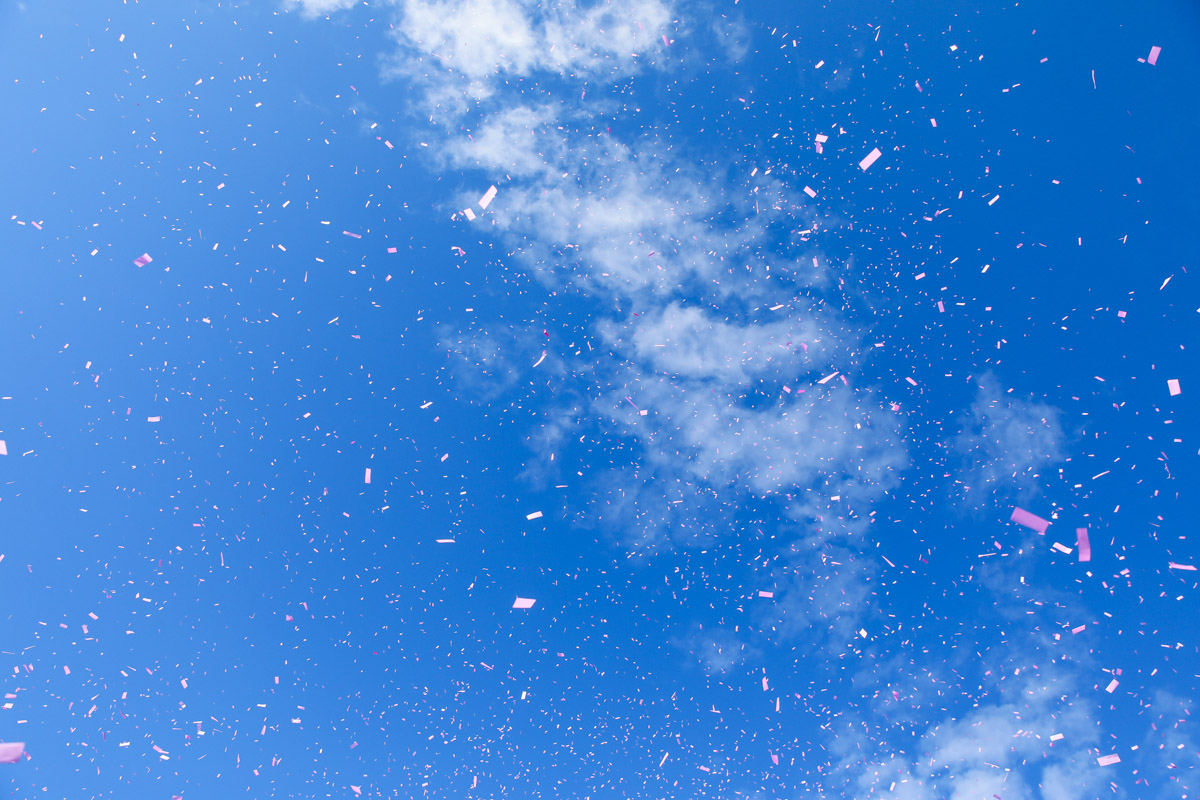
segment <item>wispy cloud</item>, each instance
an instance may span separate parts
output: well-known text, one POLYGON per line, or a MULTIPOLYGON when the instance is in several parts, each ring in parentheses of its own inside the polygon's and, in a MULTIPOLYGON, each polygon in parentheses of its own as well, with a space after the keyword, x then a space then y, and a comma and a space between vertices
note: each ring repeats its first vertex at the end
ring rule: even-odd
POLYGON ((1012 497, 1023 499, 1031 495, 1041 483, 1041 472, 1064 457, 1065 436, 1057 409, 1045 403, 1004 390, 1000 378, 989 372, 977 378, 977 393, 961 431, 952 439, 952 449, 960 464, 956 490, 966 507, 978 509, 1012 497))
MULTIPOLYGON (((751 187, 726 167, 712 167, 667 136, 613 134, 589 115, 611 101, 584 99, 594 86, 649 69, 666 69, 657 54, 678 13, 665 3, 624 1, 573 8, 502 1, 443 4, 415 0, 400 5, 396 47, 384 70, 419 89, 420 110, 439 136, 429 150, 438 165, 474 174, 500 188, 497 198, 470 223, 494 237, 551 292, 568 294, 588 307, 587 335, 597 348, 578 360, 559 352, 551 363, 562 375, 551 405, 528 438, 535 454, 559 453, 582 435, 620 443, 590 451, 590 495, 580 521, 606 529, 631 551, 708 546, 736 536, 736 508, 756 501, 780 518, 771 583, 774 597, 749 616, 762 637, 810 650, 832 664, 852 649, 878 658, 878 672, 854 677, 864 702, 839 721, 833 771, 821 780, 856 798, 888 790, 900 798, 1026 796, 1039 784, 1055 800, 1088 783, 1078 766, 1097 736, 1081 711, 1062 708, 1061 698, 1081 690, 1079 661, 1045 664, 1049 633, 994 658, 1012 673, 985 677, 1005 691, 971 699, 956 669, 982 680, 981 660, 958 652, 929 667, 907 656, 884 625, 879 560, 872 553, 873 506, 897 486, 910 458, 904 423, 862 370, 871 348, 869 330, 840 311, 869 287, 831 278, 831 259, 798 231, 812 231, 798 187, 774 176, 751 187), (1057 731, 1068 743, 1031 768, 1057 731), (875 697, 880 685, 896 687, 896 695, 875 697), (872 711, 870 702, 889 705, 886 713, 872 711)), ((1003 391, 997 377, 984 375, 964 427, 951 444, 963 467, 960 488, 968 502, 982 508, 997 493, 1035 490, 1042 470, 1063 455, 1063 428, 1052 406, 1003 391)), ((518 389, 537 354, 511 330, 446 330, 441 343, 459 359, 457 372, 492 400, 518 389)), ((675 638, 676 646, 712 674, 735 672, 766 649, 752 633, 695 627, 675 638)), ((979 570, 988 592, 1009 586, 1011 572, 979 570)), ((479 199, 466 194, 446 200, 461 209, 479 199)))
POLYGON ((298 7, 304 15, 311 17, 317 17, 348 9, 360 2, 360 0, 284 0, 285 7, 298 7))

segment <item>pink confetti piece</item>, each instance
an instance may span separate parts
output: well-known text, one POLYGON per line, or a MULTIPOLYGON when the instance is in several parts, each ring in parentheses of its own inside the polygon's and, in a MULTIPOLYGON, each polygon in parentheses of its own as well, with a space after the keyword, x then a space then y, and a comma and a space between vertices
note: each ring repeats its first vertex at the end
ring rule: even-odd
POLYGON ((356 797, 361 795, 361 786, 350 785, 351 790, 355 793, 356 797))
POLYGON ((481 209, 486 209, 497 195, 498 191, 496 187, 492 184, 479 201, 479 205, 481 209))
POLYGON ((771 758, 774 765, 778 765, 779 763, 779 758, 778 754, 771 754, 771 758))
POLYGON ((514 609, 529 609, 533 607, 536 602, 536 599, 524 598, 518 596, 515 601, 512 607, 514 609))
POLYGON ((758 597, 763 598, 773 598, 773 592, 761 590, 758 593, 758 597))
POLYGON ((371 484, 371 468, 365 468, 364 481, 365 484, 371 484))
POLYGON ((147 422, 156 423, 161 421, 161 416, 147 416, 147 422))
POLYGON ((1116 753, 1108 755, 1102 756, 1098 758, 1098 765, 1105 766, 1121 762, 1120 761, 1120 756, 1116 753))
POLYGON ((152 262, 153 261, 152 257, 148 254, 144 253, 143 255, 134 260, 134 264, 139 267, 142 267, 152 262))
POLYGON ((1156 65, 1157 60, 1162 48, 1159 46, 1152 46, 1147 61, 1150 65, 1156 65))
POLYGON ((360 239, 363 237, 359 234, 343 230, 343 235, 349 236, 353 238, 360 239))
POLYGON ((815 198, 817 194, 815 190, 808 186, 805 186, 803 190, 810 198, 815 198))
POLYGON ((1091 559, 1091 552, 1088 528, 1076 528, 1077 540, 1077 545, 1079 552, 1079 562, 1089 562, 1091 559))
POLYGON ((1105 691, 1108 693, 1112 694, 1119 684, 1119 683, 1115 678, 1106 686, 1105 691))
POLYGON ((389 254, 393 254, 397 253, 397 248, 395 247, 388 247, 387 249, 387 253, 389 254))
POLYGON ((526 515, 526 520, 534 520, 542 517, 543 513, 540 511, 536 511, 526 515))
POLYGON ((1187 571, 1196 571, 1197 569, 1195 566, 1176 563, 1174 562, 1169 562, 1169 568, 1173 569, 1177 569, 1187 571))
POLYGON ((1170 396, 1176 396, 1182 393, 1181 392, 1180 381, 1177 379, 1169 379, 1167 382, 1170 396))
POLYGON ((4 456, 8 455, 6 444, 5 440, 0 440, 0 455, 4 456))
POLYGON ((859 163, 860 168, 864 171, 868 170, 873 163, 882 155, 881 151, 877 148, 875 148, 865 157, 859 163))
POLYGON ((1018 507, 1014 507, 1010 520, 1030 529, 1034 530, 1043 535, 1050 522, 1018 507))
POLYGON ((24 753, 25 746, 23 742, 9 742, 7 743, 0 743, 0 763, 5 764, 11 764, 18 763, 24 753))

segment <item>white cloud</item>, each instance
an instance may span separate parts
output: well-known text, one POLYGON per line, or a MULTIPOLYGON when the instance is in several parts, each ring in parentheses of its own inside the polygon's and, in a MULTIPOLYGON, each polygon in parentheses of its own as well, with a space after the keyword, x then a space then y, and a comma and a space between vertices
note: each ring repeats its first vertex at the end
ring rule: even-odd
POLYGON ((607 343, 626 352, 652 373, 685 381, 699 381, 733 385, 764 379, 799 381, 798 387, 807 385, 811 376, 829 367, 832 333, 824 332, 810 318, 806 321, 784 314, 776 321, 744 324, 675 301, 628 320, 624 327, 610 326, 603 331, 607 343))
POLYGON ((561 164, 561 136, 548 135, 546 128, 556 121, 555 111, 549 106, 534 107, 521 105, 498 111, 486 119, 469 137, 461 137, 453 140, 440 152, 451 165, 462 167, 474 167, 493 174, 506 174, 512 177, 530 179, 534 178, 549 179, 561 164))
POLYGON ((758 651, 748 646, 742 637, 722 628, 706 629, 702 626, 696 624, 686 635, 673 639, 673 644, 694 659, 707 674, 716 675, 730 672, 745 661, 758 655, 758 651))
POLYGON ((542 59, 543 41, 522 6, 510 0, 467 0, 443 3, 412 0, 402 5, 401 20, 397 35, 408 41, 413 47, 443 61, 447 68, 470 78, 484 78, 500 71, 526 73, 542 59))
POLYGON ((285 0, 285 6, 294 7, 299 6, 302 14, 311 17, 322 16, 350 8, 360 1, 358 0, 285 0))
POLYGON ((857 638, 866 618, 873 614, 871 598, 873 567, 856 558, 853 552, 845 548, 831 547, 817 555, 795 560, 788 572, 777 579, 773 601, 759 615, 758 624, 784 641, 805 641, 809 647, 825 646, 832 658, 843 652, 847 643, 857 638))
MULTIPOLYGON (((710 485, 745 489, 760 495, 801 493, 813 487, 825 498, 838 491, 890 485, 903 461, 903 446, 887 437, 897 425, 884 410, 862 404, 851 389, 840 385, 828 391, 821 387, 779 398, 769 397, 758 408, 745 403, 744 387, 736 383, 711 385, 698 390, 679 381, 633 372, 625 384, 597 403, 597 413, 606 413, 614 423, 625 422, 646 448, 646 457, 657 467, 687 474, 710 485), (628 397, 648 414, 639 417, 623 398, 628 397), (824 490, 828 483, 838 488, 831 492, 824 490)), ((878 497, 878 489, 871 489, 868 501, 878 497)), ((864 497, 846 498, 849 505, 864 497)))
POLYGON ((620 0, 577 5, 563 4, 518 3, 513 0, 465 0, 461 2, 430 2, 426 0, 408 0, 403 4, 396 38, 405 46, 442 60, 445 68, 475 81, 503 74, 526 75, 539 71, 575 76, 629 71, 658 41, 670 19, 668 6, 655 0, 620 0))
POLYGON ((977 396, 971 407, 969 416, 961 431, 953 440, 952 446, 962 466, 958 489, 967 505, 977 509, 995 503, 996 493, 1026 497, 1040 484, 1040 472, 1063 458, 1064 435, 1057 408, 1003 391, 999 379, 989 372, 978 378, 977 396))

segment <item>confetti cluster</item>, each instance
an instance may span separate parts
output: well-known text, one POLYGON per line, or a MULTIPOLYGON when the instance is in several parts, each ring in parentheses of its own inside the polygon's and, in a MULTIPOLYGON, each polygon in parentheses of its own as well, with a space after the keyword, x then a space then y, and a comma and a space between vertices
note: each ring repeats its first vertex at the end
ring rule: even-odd
POLYGON ((507 0, 274 0, 182 10, 105 0, 64 10, 30 3, 6 15, 8 85, 7 286, 0 298, 0 675, 0 773, 15 797, 420 798, 1182 798, 1200 793, 1200 738, 1190 726, 1199 670, 1197 553, 1191 540, 1200 435, 1192 405, 1200 298, 1190 279, 1197 174, 1189 93, 1199 74, 1194 9, 1005 4, 982 8, 713 3, 642 0, 549 4, 507 0))

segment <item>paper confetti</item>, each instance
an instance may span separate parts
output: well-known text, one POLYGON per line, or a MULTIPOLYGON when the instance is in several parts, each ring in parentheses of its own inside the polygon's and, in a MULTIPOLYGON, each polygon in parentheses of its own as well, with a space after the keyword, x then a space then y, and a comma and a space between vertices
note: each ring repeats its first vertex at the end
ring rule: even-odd
POLYGON ((1010 520, 1039 533, 1044 534, 1050 523, 1050 522, 1018 507, 1013 509, 1010 520))

